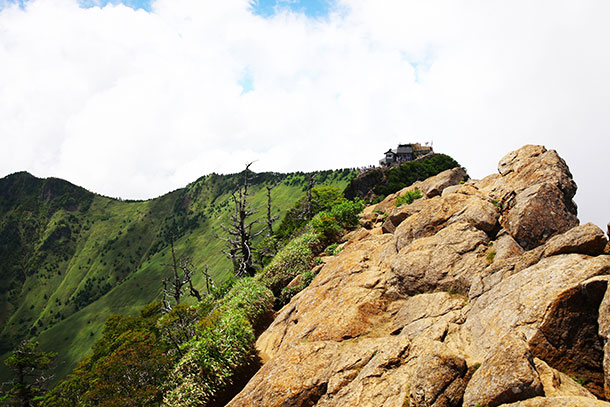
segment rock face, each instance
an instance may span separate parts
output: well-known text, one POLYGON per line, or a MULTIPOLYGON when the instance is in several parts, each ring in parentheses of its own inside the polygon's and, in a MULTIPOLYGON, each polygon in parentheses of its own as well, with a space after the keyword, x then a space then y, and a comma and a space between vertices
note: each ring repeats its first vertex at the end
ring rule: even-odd
POLYGON ((554 406, 610 406, 605 400, 610 398, 610 258, 606 236, 597 226, 590 224, 579 226, 573 197, 577 189, 568 168, 555 151, 539 146, 526 146, 505 156, 499 163, 498 174, 461 183, 466 176, 461 169, 451 170, 407 188, 421 190, 425 196, 410 205, 394 206, 398 193, 363 211, 363 228, 350 233, 341 252, 327 261, 309 287, 294 297, 257 341, 257 347, 266 363, 229 406, 374 406, 451 407, 500 406, 531 407, 554 406))
POLYGON ((524 337, 509 334, 501 340, 499 345, 485 360, 469 382, 464 394, 464 407, 474 407, 478 405, 485 405, 492 407, 507 403, 544 395, 543 388, 539 374, 535 367, 531 353, 524 337))

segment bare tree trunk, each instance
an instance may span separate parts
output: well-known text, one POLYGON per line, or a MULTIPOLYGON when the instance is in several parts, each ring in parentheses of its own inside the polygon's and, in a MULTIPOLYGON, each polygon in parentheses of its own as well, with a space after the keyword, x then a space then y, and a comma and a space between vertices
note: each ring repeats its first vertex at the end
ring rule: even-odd
POLYGON ((235 212, 231 219, 231 225, 228 227, 221 223, 221 228, 228 234, 228 238, 219 238, 227 242, 228 250, 223 252, 231 259, 234 269, 234 273, 238 276, 242 276, 246 275, 253 276, 256 272, 254 265, 252 239, 261 234, 263 230, 253 233, 253 228, 254 224, 259 223, 260 219, 248 220, 257 212, 248 205, 249 174, 249 168, 253 162, 247 164, 244 173, 244 184, 233 194, 233 198, 235 205, 235 212))
POLYGON ((310 219, 313 217, 312 198, 312 190, 315 183, 316 174, 312 174, 308 176, 307 198, 306 200, 305 215, 306 219, 310 219))
MULTIPOLYGON (((175 252, 173 235, 170 236, 172 264, 168 265, 172 270, 172 276, 162 280, 162 292, 163 312, 168 314, 172 309, 172 304, 169 298, 173 298, 176 305, 180 304, 182 296, 184 295, 185 286, 189 287, 189 295, 200 301, 203 299, 201 293, 194 287, 192 279, 196 271, 190 258, 186 257, 177 260, 175 252)), ((211 277, 209 275, 207 265, 204 272, 209 295, 209 288, 210 284, 213 286, 213 282, 210 283, 211 277)))

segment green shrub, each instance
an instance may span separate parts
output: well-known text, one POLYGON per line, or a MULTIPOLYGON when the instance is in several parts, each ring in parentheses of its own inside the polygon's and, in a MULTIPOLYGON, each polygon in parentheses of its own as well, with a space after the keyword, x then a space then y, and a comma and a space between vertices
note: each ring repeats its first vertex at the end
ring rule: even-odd
POLYGON ((264 270, 262 276, 262 280, 266 286, 270 288, 275 295, 279 295, 282 289, 296 276, 310 270, 314 264, 314 256, 319 251, 321 246, 319 238, 312 232, 308 232, 290 241, 274 258, 271 262, 264 270))
POLYGON ((326 248, 326 252, 330 255, 332 256, 340 252, 340 248, 338 251, 337 249, 339 244, 337 243, 333 243, 326 248))
POLYGON ((352 228, 358 226, 360 218, 359 215, 365 207, 364 202, 357 198, 352 201, 345 201, 335 204, 330 210, 330 215, 334 217, 339 223, 343 228, 352 228))
POLYGON ((329 210, 336 204, 345 200, 340 189, 335 186, 319 186, 312 188, 311 195, 312 196, 310 217, 305 216, 307 201, 305 196, 295 203, 294 207, 287 212, 279 227, 277 234, 279 239, 287 239, 295 235, 304 228, 306 224, 310 221, 312 217, 321 212, 329 210))
POLYGON ((260 320, 271 308, 273 304, 274 297, 271 291, 261 282, 253 278, 246 277, 240 279, 236 282, 231 290, 225 297, 218 308, 221 313, 229 313, 233 310, 239 310, 246 319, 254 326, 258 324, 260 320))
POLYGON ((493 201, 492 199, 492 204, 500 211, 504 210, 503 209, 503 203, 499 201, 494 199, 493 201))
POLYGON ((292 298, 294 296, 304 289, 308 287, 315 277, 316 274, 311 270, 302 274, 301 283, 294 287, 282 289, 280 297, 278 300, 280 306, 287 304, 292 298))
POLYGON ((407 191, 403 194, 398 196, 395 202, 395 206, 398 207, 404 204, 410 205, 412 203, 417 199, 423 198, 423 194, 417 189, 411 191, 407 191))
POLYGON ((442 154, 438 154, 420 161, 413 161, 407 162, 397 167, 391 169, 387 172, 387 176, 384 182, 377 185, 374 189, 375 195, 383 197, 396 192, 418 181, 424 180, 441 172, 453 168, 460 166, 454 159, 447 155, 442 154))
POLYGON ((164 405, 185 407, 205 405, 214 399, 217 394, 233 382, 236 371, 250 363, 255 352, 254 347, 255 336, 251 325, 240 309, 225 309, 223 313, 218 313, 202 327, 197 339, 192 341, 192 345, 187 353, 177 364, 171 374, 168 383, 169 390, 164 397, 164 405))
POLYGON ((319 234, 323 242, 329 243, 338 239, 346 228, 352 228, 358 226, 360 218, 359 215, 364 208, 364 202, 357 198, 351 202, 346 200, 336 204, 330 210, 319 213, 312 220, 312 226, 315 232, 319 234))
POLYGON ((340 237, 344 230, 336 218, 327 212, 324 212, 315 216, 312 221, 312 225, 315 232, 318 233, 322 240, 326 243, 334 241, 340 237))
POLYGON ((245 277, 236 281, 232 288, 219 303, 215 310, 196 324, 197 333, 187 344, 184 355, 176 365, 171 374, 164 399, 164 406, 198 406, 205 405, 232 384, 237 373, 251 362, 255 353, 254 343, 255 339, 254 328, 272 307, 274 297, 263 283, 253 278, 245 277))
POLYGON ((491 264, 493 263, 496 255, 496 251, 495 250, 492 250, 488 251, 486 256, 487 260, 488 263, 491 264))

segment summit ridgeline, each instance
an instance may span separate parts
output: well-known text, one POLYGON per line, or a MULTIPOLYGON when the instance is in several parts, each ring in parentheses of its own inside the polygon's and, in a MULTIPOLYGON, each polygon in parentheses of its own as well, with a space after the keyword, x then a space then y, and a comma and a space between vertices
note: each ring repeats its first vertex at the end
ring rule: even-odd
POLYGON ((610 289, 610 257, 605 233, 593 224, 579 225, 573 197, 577 189, 567 166, 554 150, 528 145, 503 157, 496 173, 481 180, 467 180, 463 168, 453 168, 388 196, 381 202, 364 209, 360 228, 349 233, 333 256, 325 257, 312 283, 279 311, 271 325, 258 337, 257 348, 265 364, 228 406, 345 406, 478 407, 609 406, 610 392, 610 289))

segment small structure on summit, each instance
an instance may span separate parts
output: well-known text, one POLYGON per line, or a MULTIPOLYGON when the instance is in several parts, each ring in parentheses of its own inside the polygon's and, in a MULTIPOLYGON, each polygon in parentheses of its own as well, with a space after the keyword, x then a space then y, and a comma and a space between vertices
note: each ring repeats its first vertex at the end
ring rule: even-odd
POLYGON ((423 156, 427 155, 433 152, 431 143, 426 142, 424 146, 418 143, 399 144, 396 149, 390 149, 385 152, 385 157, 379 161, 380 166, 387 167, 404 162, 411 161, 423 156))

